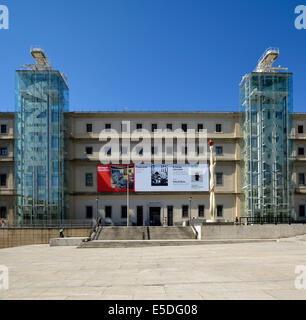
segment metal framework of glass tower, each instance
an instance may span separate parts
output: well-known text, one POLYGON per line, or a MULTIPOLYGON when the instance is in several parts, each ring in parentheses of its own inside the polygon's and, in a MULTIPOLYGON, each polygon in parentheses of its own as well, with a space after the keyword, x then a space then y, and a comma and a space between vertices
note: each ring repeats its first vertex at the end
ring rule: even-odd
POLYGON ((292 195, 292 166, 291 155, 292 149, 290 135, 292 124, 292 74, 284 71, 288 69, 277 67, 272 66, 279 55, 279 49, 269 47, 260 59, 255 71, 243 77, 240 87, 240 104, 242 108, 241 113, 242 141, 241 150, 242 158, 242 181, 241 185, 243 194, 242 209, 247 217, 268 219, 281 218, 293 218, 292 195))
POLYGON ((68 120, 64 112, 68 111, 69 90, 67 85, 59 71, 53 70, 42 49, 35 48, 30 51, 36 61, 36 65, 24 65, 29 70, 16 70, 16 87, 15 91, 16 103, 15 130, 16 139, 15 144, 15 175, 17 198, 17 203, 15 212, 17 221, 24 222, 59 220, 68 217, 69 211, 68 174, 69 167, 68 154, 68 120))

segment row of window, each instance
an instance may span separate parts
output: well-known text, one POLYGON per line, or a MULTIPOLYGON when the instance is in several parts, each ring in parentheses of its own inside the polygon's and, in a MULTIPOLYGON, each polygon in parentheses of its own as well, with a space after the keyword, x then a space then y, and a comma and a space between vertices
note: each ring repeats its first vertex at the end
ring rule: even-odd
MULTIPOLYGON (((92 133, 93 131, 93 127, 92 123, 88 123, 87 125, 86 123, 86 129, 87 133, 92 133)), ((187 132, 188 126, 188 125, 184 123, 180 125, 183 132, 187 132)), ((222 131, 222 124, 216 124, 216 132, 221 133, 222 131)), ((151 131, 154 132, 158 129, 158 124, 154 123, 155 124, 151 124, 151 131)), ((166 125, 166 129, 169 131, 173 131, 173 127, 172 123, 167 123, 166 125)), ((204 125, 202 124, 198 124, 197 127, 197 131, 199 132, 203 130, 204 129, 204 125)), ((141 123, 137 123, 136 125, 136 129, 138 130, 142 130, 143 128, 143 124, 141 123)), ((105 130, 111 130, 112 126, 111 123, 106 123, 105 126, 105 130)), ((122 132, 126 132, 127 130, 125 123, 121 124, 121 130, 122 132)))
MULTIPOLYGON (((85 186, 88 187, 93 187, 94 183, 93 185, 93 173, 86 173, 85 176, 85 186)), ((219 185, 223 185, 223 173, 221 172, 216 172, 216 184, 219 185)))
MULTIPOLYGON (((86 206, 86 218, 88 219, 92 219, 93 217, 93 206, 86 206)), ((182 218, 188 218, 189 216, 189 206, 187 205, 183 205, 182 208, 182 218)), ((112 206, 105 206, 105 218, 112 218, 112 206)), ((199 205, 198 208, 198 215, 199 219, 204 217, 205 206, 203 205, 199 205)), ((127 206, 121 206, 121 218, 126 220, 127 216, 127 206)), ((223 205, 217 205, 217 217, 223 217, 223 205)), ((137 209, 140 208, 144 208, 142 207, 137 207, 137 209)))
MULTIPOLYGON (((223 155, 223 147, 221 146, 216 146, 216 155, 223 155)), ((92 155, 93 153, 93 147, 85 147, 85 153, 88 155, 92 155)), ((151 148, 151 153, 152 155, 157 154, 158 148, 153 146, 151 148)), ((167 154, 173 154, 173 149, 172 147, 168 147, 166 151, 167 151, 167 154)), ((127 152, 126 148, 122 147, 120 149, 120 153, 123 154, 127 154, 127 152)), ((110 147, 106 152, 106 153, 109 157, 112 153, 112 149, 110 147)), ((184 152, 183 152, 186 156, 188 153, 188 148, 186 145, 184 148, 184 152)), ((198 145, 196 152, 197 150, 197 154, 203 153, 203 150, 200 150, 200 148, 198 145)), ((139 155, 143 155, 143 148, 139 148, 138 153, 139 155)))

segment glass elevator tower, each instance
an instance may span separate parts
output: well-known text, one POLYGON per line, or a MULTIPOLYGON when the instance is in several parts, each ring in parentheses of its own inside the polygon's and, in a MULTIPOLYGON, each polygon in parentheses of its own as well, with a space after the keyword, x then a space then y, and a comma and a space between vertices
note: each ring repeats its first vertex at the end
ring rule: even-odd
POLYGON ((29 70, 16 70, 16 88, 15 92, 16 102, 15 133, 15 178, 17 198, 17 203, 15 212, 17 222, 30 224, 39 221, 61 220, 67 218, 69 214, 68 173, 69 168, 68 155, 68 123, 65 113, 68 109, 69 89, 63 77, 59 71, 53 70, 42 49, 35 48, 30 51, 36 61, 36 65, 24 65, 29 70))
POLYGON ((267 221, 272 221, 276 218, 293 218, 292 197, 292 165, 291 156, 292 150, 290 136, 292 125, 292 74, 284 71, 288 69, 271 66, 279 55, 279 50, 275 48, 269 48, 260 59, 254 72, 244 76, 240 88, 240 94, 242 138, 241 153, 242 157, 242 192, 243 196, 242 207, 242 212, 245 212, 247 217, 255 218, 262 218, 267 221))

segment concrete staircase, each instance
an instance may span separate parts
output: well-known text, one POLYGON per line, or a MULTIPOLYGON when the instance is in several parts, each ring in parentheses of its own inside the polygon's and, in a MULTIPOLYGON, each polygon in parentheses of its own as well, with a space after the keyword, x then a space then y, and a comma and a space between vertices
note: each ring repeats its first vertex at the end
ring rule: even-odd
POLYGON ((191 227, 148 227, 144 226, 136 227, 119 227, 111 226, 109 227, 104 227, 100 228, 93 239, 94 240, 192 240, 197 239, 191 227))
POLYGON ((173 227, 175 226, 167 227, 156 227, 152 226, 154 227, 148 227, 148 239, 151 240, 187 240, 196 239, 196 236, 193 231, 191 227, 173 227))
POLYGON ((102 228, 98 236, 95 240, 146 240, 146 232, 145 227, 102 227, 102 228))

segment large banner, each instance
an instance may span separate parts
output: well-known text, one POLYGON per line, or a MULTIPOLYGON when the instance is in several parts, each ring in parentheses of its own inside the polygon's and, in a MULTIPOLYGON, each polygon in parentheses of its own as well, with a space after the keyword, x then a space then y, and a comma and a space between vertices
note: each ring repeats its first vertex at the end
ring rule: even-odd
POLYGON ((98 187, 98 192, 127 192, 127 185, 129 185, 129 192, 175 192, 179 191, 186 192, 200 192, 209 191, 209 170, 207 164, 197 164, 193 165, 187 164, 147 164, 149 165, 142 164, 120 165, 109 164, 105 165, 98 165, 97 171, 98 187))
POLYGON ((129 165, 124 164, 120 165, 106 164, 108 165, 98 165, 97 170, 97 186, 98 192, 127 192, 127 187, 129 184, 129 191, 134 193, 135 189, 135 172, 133 164, 129 165))
POLYGON ((184 191, 186 192, 209 191, 209 172, 207 164, 198 164, 194 165, 186 164, 181 165, 179 164, 162 164, 138 165, 135 165, 135 192, 146 192, 162 191, 169 192, 184 191))

